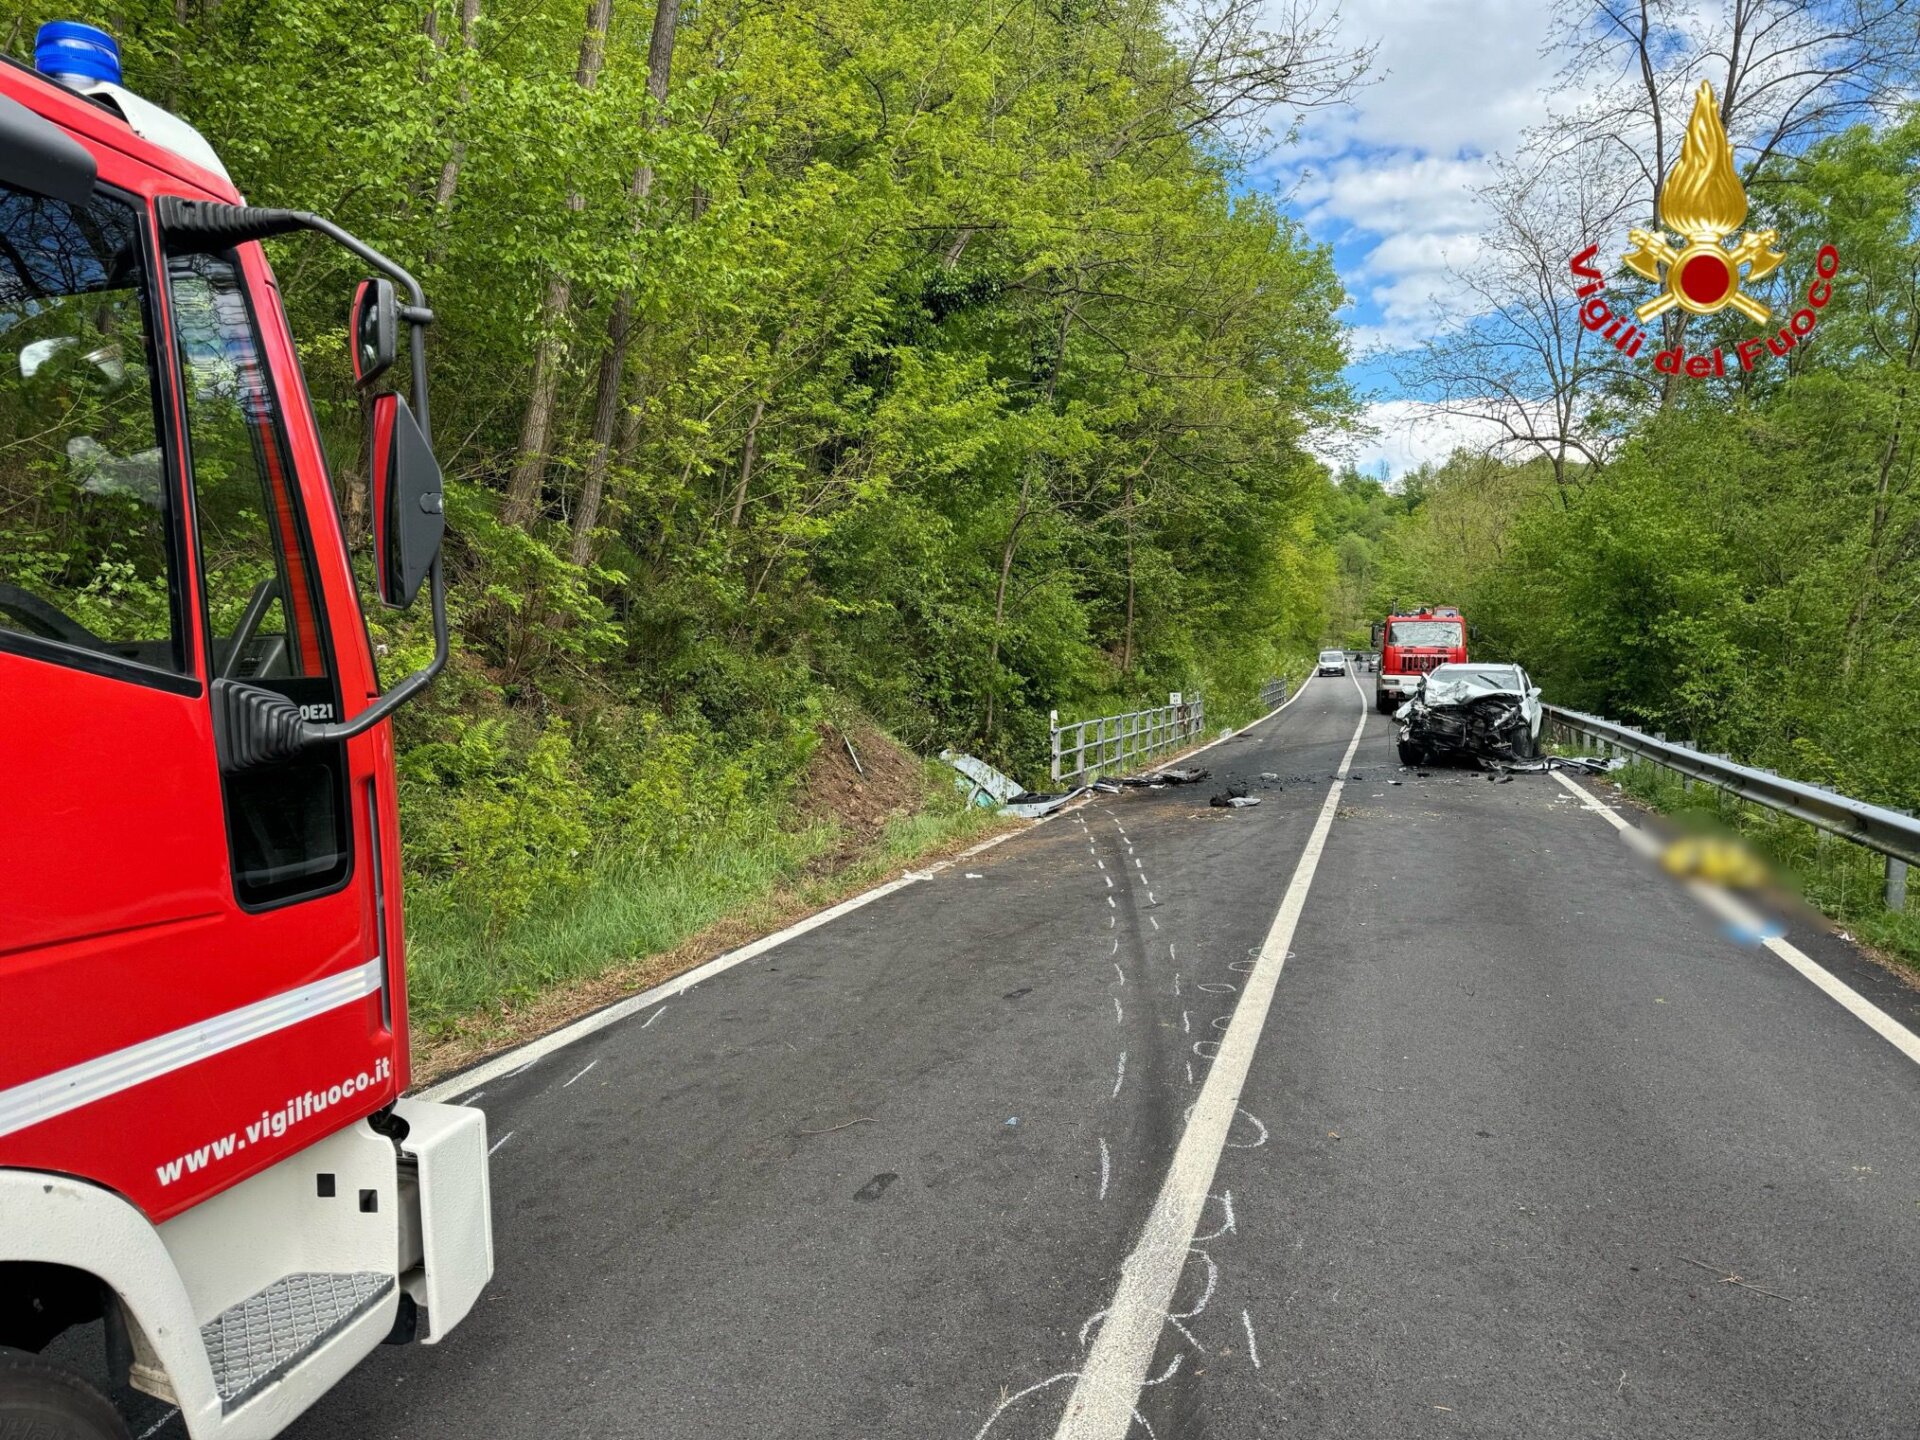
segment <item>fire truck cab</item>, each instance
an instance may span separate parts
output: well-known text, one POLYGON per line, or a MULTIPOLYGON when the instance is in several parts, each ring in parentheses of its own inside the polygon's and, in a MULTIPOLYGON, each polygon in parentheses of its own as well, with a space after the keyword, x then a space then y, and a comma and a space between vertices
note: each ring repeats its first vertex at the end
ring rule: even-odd
POLYGON ((1416 692, 1425 674, 1441 664, 1467 662, 1468 625, 1456 607, 1423 605, 1387 616, 1382 631, 1376 689, 1376 707, 1390 714, 1416 692))
POLYGON ((475 1109, 410 1100, 397 809, 389 715, 431 681, 447 657, 441 477, 429 443, 424 296, 408 272, 320 216, 245 206, 210 145, 184 122, 122 88, 114 41, 90 26, 56 23, 41 29, 34 68, 0 62, 0 696, 0 1010, 9 1031, 0 1049, 0 1436, 96 1440, 128 1434, 110 1394, 124 1385, 175 1405, 194 1440, 274 1436, 382 1341, 439 1340, 467 1314, 492 1272, 485 1117, 475 1109), (435 658, 382 693, 329 467, 262 238, 305 230, 346 247, 370 273, 350 298, 346 363, 368 400, 369 602, 402 608, 429 589, 435 658), (46 1361, 47 1346, 76 1326, 98 1326, 101 1386, 46 1361))

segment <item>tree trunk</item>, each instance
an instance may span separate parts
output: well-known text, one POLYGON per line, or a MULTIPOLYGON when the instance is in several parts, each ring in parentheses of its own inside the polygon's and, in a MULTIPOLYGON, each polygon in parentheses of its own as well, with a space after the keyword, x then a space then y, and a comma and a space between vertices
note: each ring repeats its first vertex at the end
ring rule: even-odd
POLYGON ((731 528, 738 530, 741 524, 753 466, 757 455, 758 432, 764 413, 766 402, 764 398, 757 401, 746 434, 740 471, 731 514, 731 528))
MULTIPOLYGON (((435 216, 444 217, 452 203, 466 152, 466 140, 455 136, 435 190, 435 216)), ((480 11, 480 0, 462 0, 459 28, 463 51, 471 53, 474 43, 474 31, 480 11)), ((462 83, 459 96, 460 108, 463 117, 470 101, 469 89, 462 83)), ((445 49, 430 11, 429 32, 438 48, 445 49)), ((436 241, 436 260, 439 252, 439 245, 436 241)))
MULTIPOLYGON (((631 338, 634 295, 629 288, 617 296, 609 318, 607 342, 601 355, 589 451, 581 494, 574 516, 571 551, 574 563, 584 565, 591 559, 593 530, 598 526, 631 338)), ((654 124, 664 124, 663 108, 668 95, 677 22, 682 0, 658 0, 649 42, 648 59, 648 89, 656 107, 654 124)), ((655 176, 651 165, 643 161, 635 170, 629 193, 638 208, 648 201, 655 176)))
MULTIPOLYGON (((551 277, 542 305, 531 392, 523 422, 517 459, 510 480, 504 515, 509 523, 528 528, 536 513, 549 445, 549 431, 564 353, 561 329, 571 297, 570 280, 558 271, 551 277)), ((576 71, 576 82, 583 90, 594 90, 603 64, 612 0, 590 0, 576 71)), ((584 209, 584 196, 576 191, 568 197, 567 210, 575 214, 584 209)))

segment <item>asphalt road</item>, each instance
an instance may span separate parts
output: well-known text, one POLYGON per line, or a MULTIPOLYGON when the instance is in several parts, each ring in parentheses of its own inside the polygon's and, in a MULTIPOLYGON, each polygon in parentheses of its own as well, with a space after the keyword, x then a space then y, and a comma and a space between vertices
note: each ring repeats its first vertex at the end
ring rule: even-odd
MULTIPOLYGON (((1344 784, 1170 1303, 1125 1433, 1163 1437, 1910 1437, 1919 1430, 1920 1068, 1767 951, 1741 943, 1553 778, 1400 771, 1388 727, 1347 680, 1318 679, 1282 714, 1202 755, 1216 777, 1250 781, 1258 808, 1210 810, 1212 784, 1105 796, 488 1085, 498 1276, 470 1319, 441 1346, 383 1350, 289 1432, 300 1440, 568 1437, 1029 1440, 1053 1436, 1084 1381, 1108 1311, 1337 773, 1344 784)), ((1905 1023, 1920 1027, 1911 995, 1813 926, 1794 941, 1905 1023)))

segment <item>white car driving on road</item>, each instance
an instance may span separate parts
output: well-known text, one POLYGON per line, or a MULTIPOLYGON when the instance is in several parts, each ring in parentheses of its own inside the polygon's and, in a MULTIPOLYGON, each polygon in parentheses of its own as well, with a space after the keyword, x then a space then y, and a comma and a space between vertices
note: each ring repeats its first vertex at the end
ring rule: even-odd
POLYGON ((1347 661, 1346 652, 1336 649, 1327 649, 1319 653, 1316 673, 1320 675, 1339 675, 1345 673, 1347 661))

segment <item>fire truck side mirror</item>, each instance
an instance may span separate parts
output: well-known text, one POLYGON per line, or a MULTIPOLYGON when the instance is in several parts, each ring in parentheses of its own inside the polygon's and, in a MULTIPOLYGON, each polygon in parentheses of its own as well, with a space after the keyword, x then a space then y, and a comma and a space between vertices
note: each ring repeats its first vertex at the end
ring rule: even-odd
POLYGON ((398 311, 393 283, 385 278, 375 277, 361 281, 356 288, 350 314, 350 341, 352 369, 356 384, 364 388, 391 367, 398 353, 398 311))
POLYGON ((97 171, 92 155, 57 126, 8 97, 0 96, 0 181, 43 196, 75 204, 85 203, 93 192, 97 171))
POLYGON ((373 404, 370 452, 371 507, 378 588, 384 604, 397 608, 410 607, 440 552, 445 530, 443 476, 429 445, 404 398, 390 393, 377 396, 373 404))

